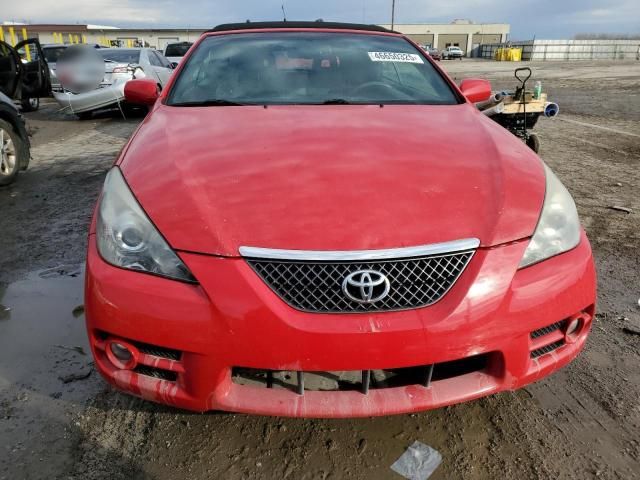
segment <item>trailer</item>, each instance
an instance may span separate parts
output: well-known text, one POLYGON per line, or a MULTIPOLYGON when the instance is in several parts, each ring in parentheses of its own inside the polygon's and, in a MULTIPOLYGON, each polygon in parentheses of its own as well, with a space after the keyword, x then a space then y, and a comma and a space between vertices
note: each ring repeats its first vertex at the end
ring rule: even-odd
POLYGON ((538 119, 542 116, 553 118, 559 113, 559 105, 548 100, 547 94, 537 88, 532 91, 526 90, 526 84, 532 73, 529 67, 515 69, 515 76, 521 84, 513 91, 494 92, 488 100, 475 104, 481 111, 522 140, 537 153, 540 145, 538 136, 530 131, 537 123, 538 119))

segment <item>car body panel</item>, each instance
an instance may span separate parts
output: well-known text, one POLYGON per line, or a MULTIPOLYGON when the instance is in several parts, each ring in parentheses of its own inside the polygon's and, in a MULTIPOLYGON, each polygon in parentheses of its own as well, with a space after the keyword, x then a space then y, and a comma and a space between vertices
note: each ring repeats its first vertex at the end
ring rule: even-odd
POLYGON ((436 48, 427 48, 425 50, 429 56, 435 60, 441 60, 441 55, 440 51, 436 48))
POLYGON ((184 59, 184 55, 176 56, 170 53, 177 53, 173 47, 186 48, 190 48, 193 44, 193 42, 173 42, 166 45, 162 53, 164 57, 166 57, 170 62, 178 64, 184 59))
POLYGON ((49 71, 42 49, 38 40, 34 38, 29 38, 18 43, 13 47, 4 42, 0 41, 0 91, 12 99, 26 101, 30 98, 36 98, 48 96, 51 90, 49 71), (26 53, 27 48, 32 58, 28 59, 26 53), (20 55, 20 51, 25 51, 25 59, 20 55))
POLYGON ((124 84, 135 76, 135 78, 152 78, 157 81, 159 85, 164 86, 169 80, 173 71, 171 68, 165 67, 158 68, 151 64, 148 56, 152 49, 146 48, 142 49, 121 49, 125 50, 140 50, 139 61, 136 65, 135 74, 131 72, 112 72, 117 68, 126 68, 130 64, 119 62, 105 62, 105 74, 99 88, 88 92, 74 93, 65 91, 55 92, 53 96, 60 105, 67 108, 73 113, 84 113, 116 105, 124 101, 124 84))
MULTIPOLYGON (((49 67, 51 83, 51 90, 55 92, 58 91, 63 91, 62 86, 57 76, 57 61, 52 61, 46 60, 49 67)), ((46 44, 42 45, 42 49, 45 55, 45 58, 47 58, 47 52, 53 50, 59 50, 63 51, 72 44, 59 44, 55 43, 53 44, 46 44)), ((97 44, 91 45, 95 48, 104 48, 97 44)), ((57 54, 56 58, 60 56, 57 54)))
POLYGON ((383 415, 435 408, 501 391, 516 389, 543 377, 567 364, 583 347, 590 328, 595 294, 595 271, 588 242, 584 234, 578 247, 547 261, 515 272, 528 241, 479 250, 444 301, 432 306, 409 311, 360 314, 312 314, 295 311, 276 296, 242 259, 230 259, 187 253, 179 254, 202 284, 190 285, 112 267, 100 259, 93 234, 89 239, 86 306, 88 328, 98 370, 116 387, 149 400, 199 411, 220 409, 240 412, 294 416, 333 417, 383 415), (487 370, 434 383, 429 389, 418 385, 361 392, 306 392, 301 396, 292 391, 241 386, 231 382, 231 368, 237 366, 287 370, 324 371, 396 368, 442 362, 483 353, 491 354, 491 366, 487 370), (97 346, 101 341, 96 332, 108 332, 113 337, 178 349, 184 353, 179 366, 183 373, 178 382, 166 382, 112 367, 97 346), (538 359, 531 359, 531 332, 578 312, 586 312, 584 328, 576 341, 538 359))
MULTIPOLYGON (((176 74, 123 150, 117 163, 138 202, 199 283, 179 282, 107 264, 97 251, 95 215, 90 228, 86 269, 85 308, 89 338, 97 370, 116 388, 145 399, 195 411, 219 410, 300 417, 364 417, 426 410, 518 388, 545 377, 570 362, 583 349, 595 314, 596 282, 592 250, 583 231, 577 247, 526 268, 518 268, 538 220, 546 190, 543 164, 533 152, 463 99, 459 88, 436 66, 464 103, 452 106, 408 105, 333 105, 315 106, 171 107, 163 104, 176 74), (475 237, 483 242, 446 295, 434 304, 412 310, 346 313, 313 313, 296 310, 283 301, 238 252, 241 246, 321 251, 353 251, 416 246, 475 237), (234 383, 232 370, 236 367, 298 372, 362 371, 426 366, 478 356, 488 358, 484 369, 431 382, 364 391, 295 391, 285 388, 262 388, 234 383), (180 354, 172 360, 141 352, 137 360, 175 375, 174 379, 159 379, 138 370, 117 367, 106 353, 112 341, 174 349, 180 354), (533 332, 569 318, 582 322, 572 338, 565 326, 537 339, 533 332), (541 356, 533 355, 540 347, 562 340, 562 345, 541 356)), ((240 33, 236 27, 202 36, 240 33)))
POLYGON ((446 49, 441 52, 441 57, 444 59, 452 58, 456 58, 461 59, 465 55, 463 50, 459 47, 447 47, 446 49))
POLYGON ((121 166, 126 178, 144 208, 175 249, 230 256, 237 255, 239 246, 312 250, 362 250, 421 245, 463 238, 479 238, 485 247, 523 238, 533 234, 544 195, 544 175, 541 162, 521 142, 468 104, 456 106, 292 106, 201 108, 158 107, 138 131, 121 166), (407 205, 420 205, 422 220, 416 221, 416 212, 407 205))
POLYGON ((4 42, 0 42, 0 92, 12 99, 14 99, 19 86, 22 67, 18 54, 10 45, 4 42))
POLYGON ((147 56, 147 62, 149 63, 149 67, 154 73, 155 77, 161 85, 166 85, 173 72, 173 68, 171 66, 171 62, 160 53, 151 49, 146 49, 143 54, 147 56))
POLYGON ((82 113, 108 107, 124 101, 124 87, 127 80, 119 80, 114 83, 101 88, 78 94, 65 91, 53 92, 53 96, 60 105, 68 108, 71 113, 82 113))
MULTIPOLYGON (((48 67, 49 65, 51 84, 51 88, 53 92, 62 91, 62 87, 56 73, 57 69, 57 61, 47 61, 48 67)), ((65 49, 70 45, 64 44, 46 44, 42 46, 44 54, 46 59, 49 50, 59 50, 63 51, 65 49)))

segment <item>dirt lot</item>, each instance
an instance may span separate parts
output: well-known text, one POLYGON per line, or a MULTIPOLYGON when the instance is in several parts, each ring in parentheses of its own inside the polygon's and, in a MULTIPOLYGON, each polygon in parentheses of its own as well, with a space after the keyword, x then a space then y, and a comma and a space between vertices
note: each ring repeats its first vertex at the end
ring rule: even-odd
MULTIPOLYGON (((15 184, 0 191, 0 479, 255 478, 400 478, 388 468, 415 439, 441 451, 443 462, 432 478, 455 479, 519 478, 528 479, 640 478, 640 337, 623 330, 640 324, 640 63, 535 63, 534 76, 561 106, 560 118, 540 121, 541 154, 573 193, 595 252, 599 278, 599 313, 587 347, 575 362, 555 375, 520 391, 492 396, 483 400, 419 414, 355 420, 301 420, 214 413, 199 415, 164 408, 113 392, 92 370, 85 338, 82 305, 82 270, 87 224, 106 170, 140 119, 124 120, 114 113, 86 122, 59 113, 53 102, 28 117, 33 133, 33 166, 15 184), (607 208, 614 205, 629 207, 631 214, 607 208)), ((512 64, 467 61, 442 63, 454 77, 485 76, 499 89, 512 87, 512 64)))

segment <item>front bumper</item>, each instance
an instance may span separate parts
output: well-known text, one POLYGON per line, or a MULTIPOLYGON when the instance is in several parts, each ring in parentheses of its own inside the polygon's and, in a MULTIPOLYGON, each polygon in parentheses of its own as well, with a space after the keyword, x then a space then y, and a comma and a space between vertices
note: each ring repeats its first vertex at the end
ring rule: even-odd
POLYGON ((146 399, 195 411, 218 410, 289 416, 322 417, 372 416, 424 410, 466 401, 496 392, 516 389, 547 375, 570 362, 583 347, 591 325, 595 300, 595 273, 590 246, 583 233, 580 245, 571 251, 521 270, 516 269, 528 242, 522 241, 494 248, 479 249, 457 282, 442 300, 430 307, 400 312, 344 314, 311 314, 294 310, 277 297, 242 258, 224 258, 180 252, 180 256, 201 284, 186 284, 108 266, 97 253, 94 235, 90 235, 86 277, 86 316, 91 345, 98 370, 115 387, 146 399), (433 381, 428 387, 418 384, 361 391, 306 391, 301 395, 290 389, 242 385, 232 380, 232 368, 315 372, 399 369, 454 361, 481 356, 487 361, 481 369, 433 381), (134 348, 140 369, 119 368, 106 356, 111 341, 121 342, 134 348), (564 326, 532 339, 532 332, 579 316, 581 325, 577 333, 565 336, 564 326), (154 370, 171 373, 166 378, 153 378, 154 370))
POLYGON ((124 87, 127 81, 119 81, 119 82, 86 92, 77 94, 63 91, 53 91, 53 96, 60 105, 69 109, 73 113, 80 113, 87 112, 104 108, 123 102, 125 98, 124 91, 124 87))

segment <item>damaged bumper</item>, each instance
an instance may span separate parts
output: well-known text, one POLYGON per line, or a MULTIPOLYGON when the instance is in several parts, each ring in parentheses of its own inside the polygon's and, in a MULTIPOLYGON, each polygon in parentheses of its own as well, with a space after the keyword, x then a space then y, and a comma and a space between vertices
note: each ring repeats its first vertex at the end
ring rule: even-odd
POLYGON ((53 96, 60 105, 69 109, 73 113, 82 113, 112 106, 124 101, 124 88, 127 81, 119 81, 110 85, 87 92, 76 94, 68 92, 54 91, 53 96))
POLYGON ((443 299, 432 306, 409 311, 347 314, 310 314, 293 309, 279 299, 242 258, 224 258, 180 252, 180 256, 201 284, 192 285, 116 268, 105 263, 97 252, 94 235, 90 235, 86 279, 86 310, 89 335, 98 370, 114 387, 142 398, 195 411, 217 410, 301 417, 351 417, 396 414, 440 407, 473 399, 501 391, 516 389, 542 378, 570 362, 584 346, 594 314, 595 274, 590 246, 584 234, 577 248, 528 268, 516 270, 528 241, 478 250, 462 275, 443 299), (114 342, 133 351, 133 362, 124 365, 112 354, 114 342))

